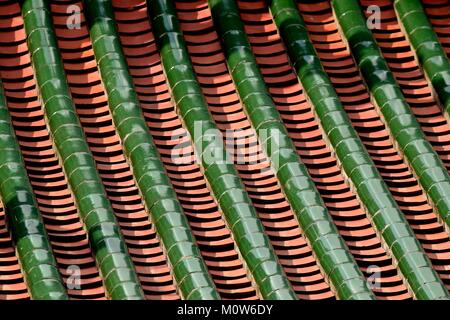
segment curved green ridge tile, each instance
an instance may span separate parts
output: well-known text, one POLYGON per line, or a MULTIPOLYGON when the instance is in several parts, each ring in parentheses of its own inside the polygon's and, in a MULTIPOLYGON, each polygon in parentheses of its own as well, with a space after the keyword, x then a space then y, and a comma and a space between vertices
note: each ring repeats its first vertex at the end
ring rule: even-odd
POLYGON ((407 34, 408 38, 414 49, 420 65, 421 65, 433 87, 444 109, 450 116, 450 63, 444 50, 436 34, 431 25, 420 1, 418 0, 394 0, 394 7, 400 22, 407 34))
POLYGON ((344 5, 342 1, 334 0, 333 4, 336 15, 353 55, 373 98, 379 106, 381 111, 393 137, 396 141, 418 178, 419 182, 434 204, 443 221, 450 227, 450 175, 422 131, 403 94, 379 49, 370 31, 366 26, 365 20, 357 1, 351 0, 344 5))
POLYGON ((74 196, 81 217, 87 230, 89 242, 94 252, 95 258, 103 278, 114 279, 105 283, 108 294, 112 299, 143 299, 144 295, 132 261, 101 180, 97 171, 95 162, 87 143, 72 101, 54 31, 47 0, 25 0, 22 5, 22 11, 29 50, 48 126, 74 196))
POLYGON ((140 105, 120 42, 118 35, 112 6, 110 1, 95 0, 85 0, 86 13, 94 52, 108 97, 108 102, 116 129, 121 139, 125 155, 131 165, 134 176, 144 200, 146 207, 150 212, 155 227, 166 250, 167 256, 174 272, 174 277, 183 297, 187 299, 191 298, 200 299, 220 299, 219 294, 204 262, 181 205, 168 177, 141 110, 140 105))
POLYGON ((68 296, 55 259, 29 179, 27 173, 19 145, 17 141, 7 105, 2 83, 0 79, 0 194, 16 248, 18 253, 21 266, 31 298, 37 300, 43 299, 54 300, 67 300, 68 296))
MULTIPOLYGON (((448 292, 432 266, 405 218, 374 165, 352 125, 326 73, 323 69, 319 59, 311 42, 301 16, 292 0, 274 0, 271 5, 272 14, 281 35, 285 43, 292 63, 308 95, 312 102, 321 121, 322 126, 337 154, 347 175, 353 183, 361 200, 365 205, 373 223, 396 259, 401 272, 417 298, 424 299, 436 299, 449 296, 448 292), (422 270, 426 270, 427 277, 422 277, 422 270)), ((356 58, 365 53, 373 54, 363 61, 368 68, 363 71, 363 76, 374 75, 366 81, 371 85, 375 83, 374 78, 378 77, 383 84, 389 83, 393 78, 386 69, 381 72, 375 71, 371 73, 372 67, 380 62, 379 51, 375 43, 366 41, 371 36, 370 32, 364 32, 363 37, 356 31, 367 30, 364 17, 360 15, 355 15, 360 9, 356 1, 333 1, 338 17, 348 17, 346 32, 347 38, 362 40, 356 44, 362 47, 360 52, 354 54, 356 58), (370 60, 375 55, 375 61, 370 60)), ((383 108, 385 116, 407 108, 404 99, 393 100, 400 108, 383 108)), ((388 96, 393 91, 394 86, 387 87, 378 83, 378 94, 388 96)), ((391 120, 399 120, 400 117, 393 116, 391 120)), ((406 131, 397 128, 401 135, 406 131)), ((418 127, 414 130, 421 131, 418 127)))
POLYGON ((169 0, 148 0, 154 35, 157 41, 163 65, 179 115, 190 134, 199 160, 207 180, 233 234, 239 249, 258 287, 261 296, 265 299, 298 299, 280 264, 262 224, 234 166, 229 160, 222 136, 211 115, 199 84, 196 78, 183 36, 181 32, 173 3, 169 0))
POLYGON ((351 0, 344 4, 339 0, 334 0, 333 4, 336 15, 353 55, 372 96, 379 107, 392 136, 396 141, 418 178, 419 182, 437 209, 440 216, 447 226, 450 226, 450 175, 422 131, 420 125, 412 112, 386 61, 380 52, 371 32, 366 26, 365 20, 357 1, 351 0))
POLYGON ((279 114, 266 87, 265 83, 245 33, 238 9, 234 0, 208 0, 214 22, 221 38, 226 57, 229 70, 245 109, 284 192, 325 274, 331 281, 340 299, 376 299, 346 244, 340 235, 322 199, 305 166, 298 155, 296 149, 283 124, 279 114))

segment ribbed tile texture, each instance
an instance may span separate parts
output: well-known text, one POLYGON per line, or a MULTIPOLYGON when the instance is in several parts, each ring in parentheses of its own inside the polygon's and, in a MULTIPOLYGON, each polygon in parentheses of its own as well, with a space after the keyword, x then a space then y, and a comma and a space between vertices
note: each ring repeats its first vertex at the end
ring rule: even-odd
POLYGON ((450 178, 449 72, 450 40, 450 7, 446 0, 362 0, 306 1, 274 0, 269 4, 260 0, 147 0, 69 0, 9 1, 0 1, 0 198, 0 299, 446 299, 450 285, 450 178), (365 19, 372 19, 373 4, 380 8, 380 25, 368 30, 365 19))

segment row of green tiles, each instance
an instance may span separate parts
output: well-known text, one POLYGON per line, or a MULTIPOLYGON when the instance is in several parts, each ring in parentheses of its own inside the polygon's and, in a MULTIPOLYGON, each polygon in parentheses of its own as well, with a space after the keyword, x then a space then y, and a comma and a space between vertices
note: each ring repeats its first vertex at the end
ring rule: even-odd
POLYGON ((443 220, 450 227, 450 177, 441 160, 425 137, 417 120, 411 110, 386 61, 381 54, 372 34, 366 25, 365 18, 356 0, 344 1, 332 1, 340 24, 364 79, 370 91, 381 111, 393 137, 410 163, 423 188, 432 200, 443 220))
POLYGON ((27 174, 18 142, 17 142, 7 106, 2 84, 0 84, 0 194, 13 238, 19 256, 19 260, 25 277, 30 294, 33 299, 67 299, 68 297, 57 266, 42 220, 27 174))
POLYGON ((266 299, 293 299, 297 298, 281 266, 249 197, 234 166, 229 160, 222 136, 210 114, 200 86, 196 78, 183 37, 181 33, 174 6, 171 0, 150 0, 148 4, 152 21, 153 32, 157 41, 161 56, 164 70, 172 92, 178 112, 194 143, 197 156, 202 167, 206 178, 233 234, 241 254, 257 285, 261 296, 266 299))
MULTIPOLYGON (((325 74, 318 61, 316 68, 301 63, 301 56, 315 55, 312 45, 302 46, 302 42, 294 43, 291 39, 290 52, 296 53, 293 60, 303 81, 310 82, 310 86, 318 86, 314 83, 324 82, 323 89, 319 90, 322 94, 316 97, 311 92, 311 98, 317 101, 316 108, 320 117, 323 117, 322 125, 333 143, 347 173, 353 181, 373 220, 398 262, 399 266, 417 299, 434 299, 449 296, 448 291, 442 283, 423 252, 418 242, 388 190, 356 135, 344 111, 328 78, 324 80, 308 79, 308 69, 320 70, 320 74, 325 74)), ((420 179, 420 182, 439 206, 440 200, 445 199, 445 194, 450 195, 450 185, 447 172, 430 145, 426 140, 417 122, 405 100, 377 46, 371 33, 366 26, 366 21, 356 0, 333 0, 333 6, 339 21, 364 78, 383 114, 393 136, 397 141, 420 179)), ((284 37, 289 39, 289 30, 284 37)), ((279 2, 288 0, 276 0, 279 2)))
POLYGON ((292 0, 274 0, 271 4, 271 11, 275 22, 285 43, 292 63, 320 119, 322 127, 342 164, 345 171, 354 185, 360 198, 371 215, 374 223, 398 261, 401 269, 416 295, 420 295, 421 284, 426 283, 428 279, 415 279, 428 267, 427 272, 433 274, 431 264, 427 261, 426 265, 419 264, 415 259, 415 255, 406 256, 408 252, 419 253, 419 257, 426 257, 403 215, 375 167, 370 157, 352 126, 334 89, 317 56, 301 17, 292 0))
POLYGON ((229 69, 241 100, 266 154, 288 200, 298 219, 299 223, 315 254, 327 278, 329 278, 340 299, 371 299, 375 298, 366 281, 335 225, 315 185, 311 179, 305 166, 298 155, 295 147, 284 126, 274 103, 268 91, 246 35, 235 0, 210 0, 209 4, 212 11, 213 20, 221 38, 229 69))
POLYGON ((110 1, 96 0, 86 0, 85 5, 94 52, 108 96, 109 105, 115 126, 123 144, 124 152, 133 169, 133 174, 156 229, 163 244, 170 262, 177 285, 184 299, 220 299, 192 233, 187 219, 180 204, 162 163, 141 110, 138 99, 119 40, 114 19, 113 9, 110 1))
POLYGON ((442 162, 425 137, 419 124, 406 101, 401 90, 380 51, 371 32, 367 27, 363 14, 356 0, 344 1, 338 0, 333 3, 339 22, 348 41, 351 50, 366 83, 381 111, 393 137, 396 141, 412 167, 418 178, 421 185, 433 202, 445 223, 450 226, 450 177, 442 162))
POLYGON ((442 47, 437 36, 428 20, 428 18, 419 0, 396 0, 394 3, 395 9, 401 23, 408 36, 410 42, 415 50, 419 62, 425 71, 435 90, 445 110, 450 114, 450 63, 445 52, 442 47))
POLYGON ((87 143, 73 104, 67 82, 53 27, 52 20, 46 0, 28 0, 23 3, 22 10, 29 49, 42 102, 45 112, 48 126, 76 201, 77 206, 88 234, 88 238, 104 281, 109 297, 113 299, 143 299, 143 293, 136 273, 110 203, 106 195, 102 182, 96 169, 96 165, 87 143))

